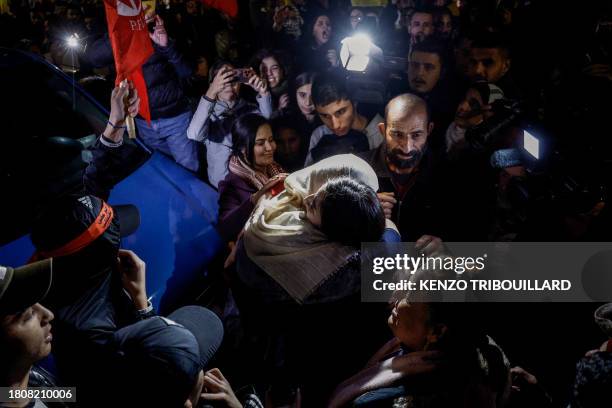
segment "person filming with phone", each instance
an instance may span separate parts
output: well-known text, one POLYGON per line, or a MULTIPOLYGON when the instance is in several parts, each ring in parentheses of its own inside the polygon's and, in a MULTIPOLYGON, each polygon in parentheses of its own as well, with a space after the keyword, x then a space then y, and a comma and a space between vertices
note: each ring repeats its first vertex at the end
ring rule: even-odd
POLYGON ((187 130, 188 138, 205 144, 208 174, 208 179, 211 185, 218 189, 219 184, 228 174, 228 162, 232 149, 231 127, 236 119, 248 113, 257 113, 266 118, 270 118, 272 111, 272 97, 266 83, 250 69, 236 69, 230 62, 219 61, 212 66, 210 75, 211 81, 209 88, 200 100, 195 113, 187 130), (256 99, 257 106, 240 97, 239 93, 242 84, 246 84, 257 93, 256 99))

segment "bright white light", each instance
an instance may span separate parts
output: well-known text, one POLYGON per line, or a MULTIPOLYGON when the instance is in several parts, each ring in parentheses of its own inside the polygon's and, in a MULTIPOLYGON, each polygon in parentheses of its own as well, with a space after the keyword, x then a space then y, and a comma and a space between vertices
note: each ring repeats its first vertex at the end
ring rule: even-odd
POLYGON ((73 48, 77 48, 79 45, 79 38, 77 34, 74 34, 67 38, 66 43, 68 47, 73 48))
POLYGON ((342 42, 342 45, 340 53, 340 57, 342 64, 347 70, 354 71, 364 71, 366 68, 370 60, 369 54, 373 44, 370 38, 365 34, 358 34, 354 36, 345 38, 342 42))
POLYGON ((524 149, 532 156, 536 159, 540 159, 539 144, 539 140, 528 132, 524 130, 523 143, 524 149))

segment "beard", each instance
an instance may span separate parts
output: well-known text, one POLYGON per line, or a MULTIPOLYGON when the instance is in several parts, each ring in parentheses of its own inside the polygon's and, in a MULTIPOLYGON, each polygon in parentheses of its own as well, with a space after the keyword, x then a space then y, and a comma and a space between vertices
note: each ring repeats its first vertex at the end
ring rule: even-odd
POLYGON ((399 149, 393 149, 387 152, 387 157, 390 163, 391 163, 400 169, 408 169, 416 167, 420 161, 423 155, 423 150, 417 150, 410 153, 406 159, 400 157, 405 154, 399 149))

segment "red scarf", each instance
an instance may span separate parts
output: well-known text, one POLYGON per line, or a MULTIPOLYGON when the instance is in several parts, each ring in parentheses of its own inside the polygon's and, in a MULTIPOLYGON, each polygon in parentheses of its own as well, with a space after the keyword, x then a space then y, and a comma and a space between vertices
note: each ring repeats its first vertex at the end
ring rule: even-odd
POLYGON ((269 179, 277 175, 285 172, 281 166, 275 162, 273 162, 265 168, 265 173, 255 170, 248 165, 236 155, 232 155, 229 162, 229 171, 247 182, 256 189, 259 190, 267 183, 269 179))

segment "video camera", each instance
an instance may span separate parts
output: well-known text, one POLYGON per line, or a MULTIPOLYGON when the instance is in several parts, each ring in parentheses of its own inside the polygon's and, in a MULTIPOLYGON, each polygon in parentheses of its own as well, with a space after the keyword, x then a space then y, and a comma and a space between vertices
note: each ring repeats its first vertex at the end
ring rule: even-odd
POLYGON ((534 204, 547 208, 554 206, 555 210, 566 215, 575 215, 587 213, 599 202, 606 202, 611 180, 610 174, 610 162, 595 159, 596 155, 591 154, 587 151, 580 153, 554 144, 552 139, 539 136, 534 129, 524 129, 517 148, 505 150, 510 153, 505 157, 514 157, 507 163, 524 166, 525 176, 513 178, 508 188, 511 203, 518 208, 525 208, 534 204))
POLYGON ((353 94, 352 97, 354 101, 367 104, 384 105, 387 100, 387 86, 390 78, 404 72, 406 68, 406 58, 402 58, 388 55, 377 45, 379 30, 377 22, 371 17, 366 16, 359 24, 354 35, 347 37, 341 41, 340 59, 342 67, 346 72, 346 79, 353 94))
POLYGON ((478 151, 487 151, 492 149, 497 143, 500 137, 503 137, 504 132, 509 126, 518 124, 520 117, 523 113, 523 109, 521 104, 518 100, 504 99, 500 99, 495 101, 491 104, 492 116, 473 128, 467 130, 465 136, 466 140, 472 148, 478 151))

